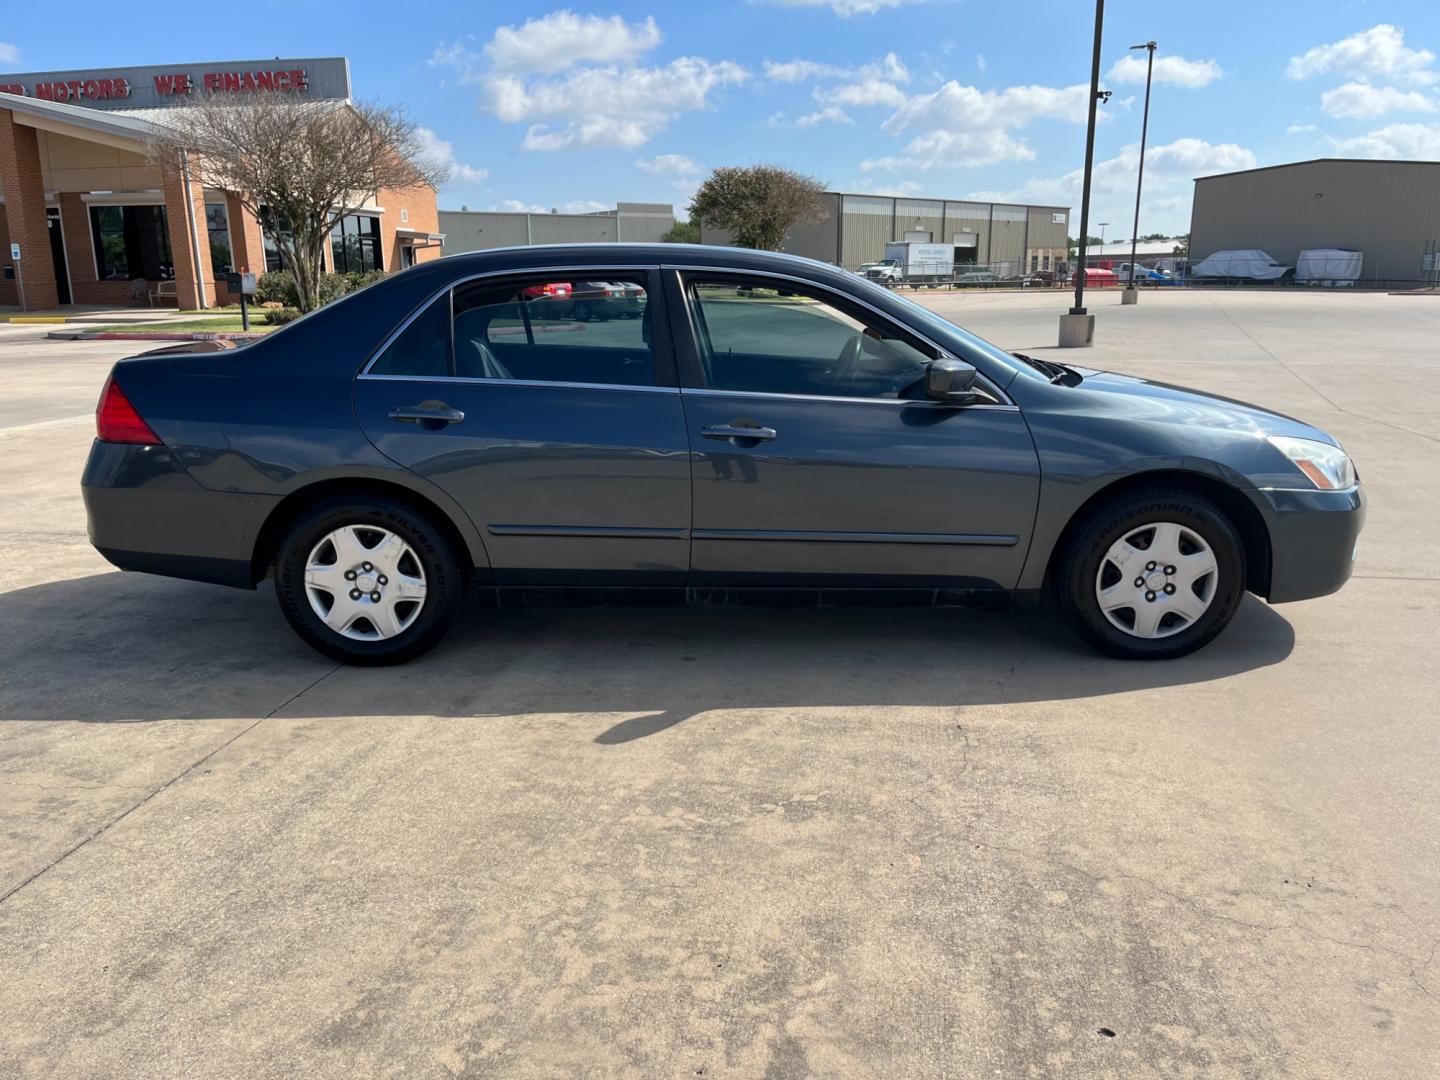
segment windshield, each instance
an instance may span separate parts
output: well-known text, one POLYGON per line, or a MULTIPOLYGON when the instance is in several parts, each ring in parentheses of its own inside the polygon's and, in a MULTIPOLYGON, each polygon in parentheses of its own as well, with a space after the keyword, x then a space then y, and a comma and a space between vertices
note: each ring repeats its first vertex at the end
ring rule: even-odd
POLYGON ((899 304, 942 345, 964 360, 967 353, 979 353, 1010 371, 1047 381, 1049 376, 993 344, 965 330, 911 299, 862 278, 858 282, 859 287, 878 294, 877 301, 886 301, 899 304))

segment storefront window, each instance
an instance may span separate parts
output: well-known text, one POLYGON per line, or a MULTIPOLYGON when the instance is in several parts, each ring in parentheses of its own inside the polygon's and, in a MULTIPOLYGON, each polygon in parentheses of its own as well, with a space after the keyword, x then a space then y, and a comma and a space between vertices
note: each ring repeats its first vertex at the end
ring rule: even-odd
POLYGON ((380 237, 379 218, 373 215, 353 214, 340 220, 331 232, 333 269, 338 273, 357 273, 383 269, 380 251, 380 237))
POLYGON ((227 207, 221 203, 206 203, 206 224, 214 273, 218 275, 233 272, 233 259, 229 228, 227 207))
POLYGON ((127 280, 137 278, 159 280, 174 277, 165 207, 160 205, 141 206, 91 206, 90 213, 98 275, 101 280, 127 280))
POLYGON ((292 234, 287 223, 275 220, 268 207, 262 205, 259 209, 259 218, 262 229, 262 243, 265 256, 265 268, 267 273, 285 269, 283 255, 273 235, 277 229, 287 237, 292 234))

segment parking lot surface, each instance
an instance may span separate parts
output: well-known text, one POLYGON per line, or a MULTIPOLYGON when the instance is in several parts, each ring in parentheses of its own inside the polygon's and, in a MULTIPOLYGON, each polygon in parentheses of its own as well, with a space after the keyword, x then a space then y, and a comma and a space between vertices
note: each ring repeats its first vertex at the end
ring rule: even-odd
POLYGON ((1096 348, 1049 352, 1067 295, 916 294, 939 312, 1011 349, 1175 382, 1273 407, 1331 430, 1355 457, 1371 503, 1353 581, 1334 597, 1272 608, 1249 597, 1229 631, 1202 653, 1161 665, 1111 661, 1088 652, 1045 612, 870 610, 472 610, 436 652, 400 670, 342 669, 306 650, 285 626, 268 585, 252 593, 113 572, 88 545, 78 487, 95 399, 110 362, 132 345, 48 341, 38 327, 0 327, 0 449, 5 461, 0 588, 0 1075, 26 1077, 1059 1077, 1421 1077, 1440 1073, 1440 472, 1440 298, 1272 292, 1149 292, 1128 309, 1114 292, 1095 295, 1096 348))

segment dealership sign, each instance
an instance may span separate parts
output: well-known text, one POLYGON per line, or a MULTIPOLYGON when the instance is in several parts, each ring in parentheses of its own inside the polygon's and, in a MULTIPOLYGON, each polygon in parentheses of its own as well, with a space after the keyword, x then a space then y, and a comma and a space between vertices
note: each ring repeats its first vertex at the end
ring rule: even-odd
POLYGON ((130 68, 97 69, 0 75, 0 91, 50 101, 100 108, 139 108, 181 104, 199 97, 239 95, 260 92, 281 92, 309 99, 342 99, 350 97, 349 61, 342 57, 237 61, 130 68))

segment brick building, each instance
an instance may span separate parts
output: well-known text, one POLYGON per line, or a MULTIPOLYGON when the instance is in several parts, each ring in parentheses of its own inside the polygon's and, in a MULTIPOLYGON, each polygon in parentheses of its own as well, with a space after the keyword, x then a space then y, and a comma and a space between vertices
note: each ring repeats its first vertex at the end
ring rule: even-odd
MULTIPOLYGON (((280 269, 279 252, 234 193, 203 188, 189 168, 158 169, 147 148, 164 117, 161 111, 201 94, 240 94, 261 90, 284 91, 304 100, 346 102, 350 96, 349 64, 343 57, 188 64, 159 67, 0 75, 0 306, 19 305, 22 287, 26 309, 39 310, 65 305, 128 305, 139 295, 145 304, 160 281, 174 281, 174 302, 181 308, 203 308, 231 302, 223 277, 229 271, 280 269), (11 252, 18 243, 21 257, 17 266, 11 252)), ((424 186, 384 191, 338 225, 324 256, 328 270, 397 270, 440 253, 435 190, 424 186)))

